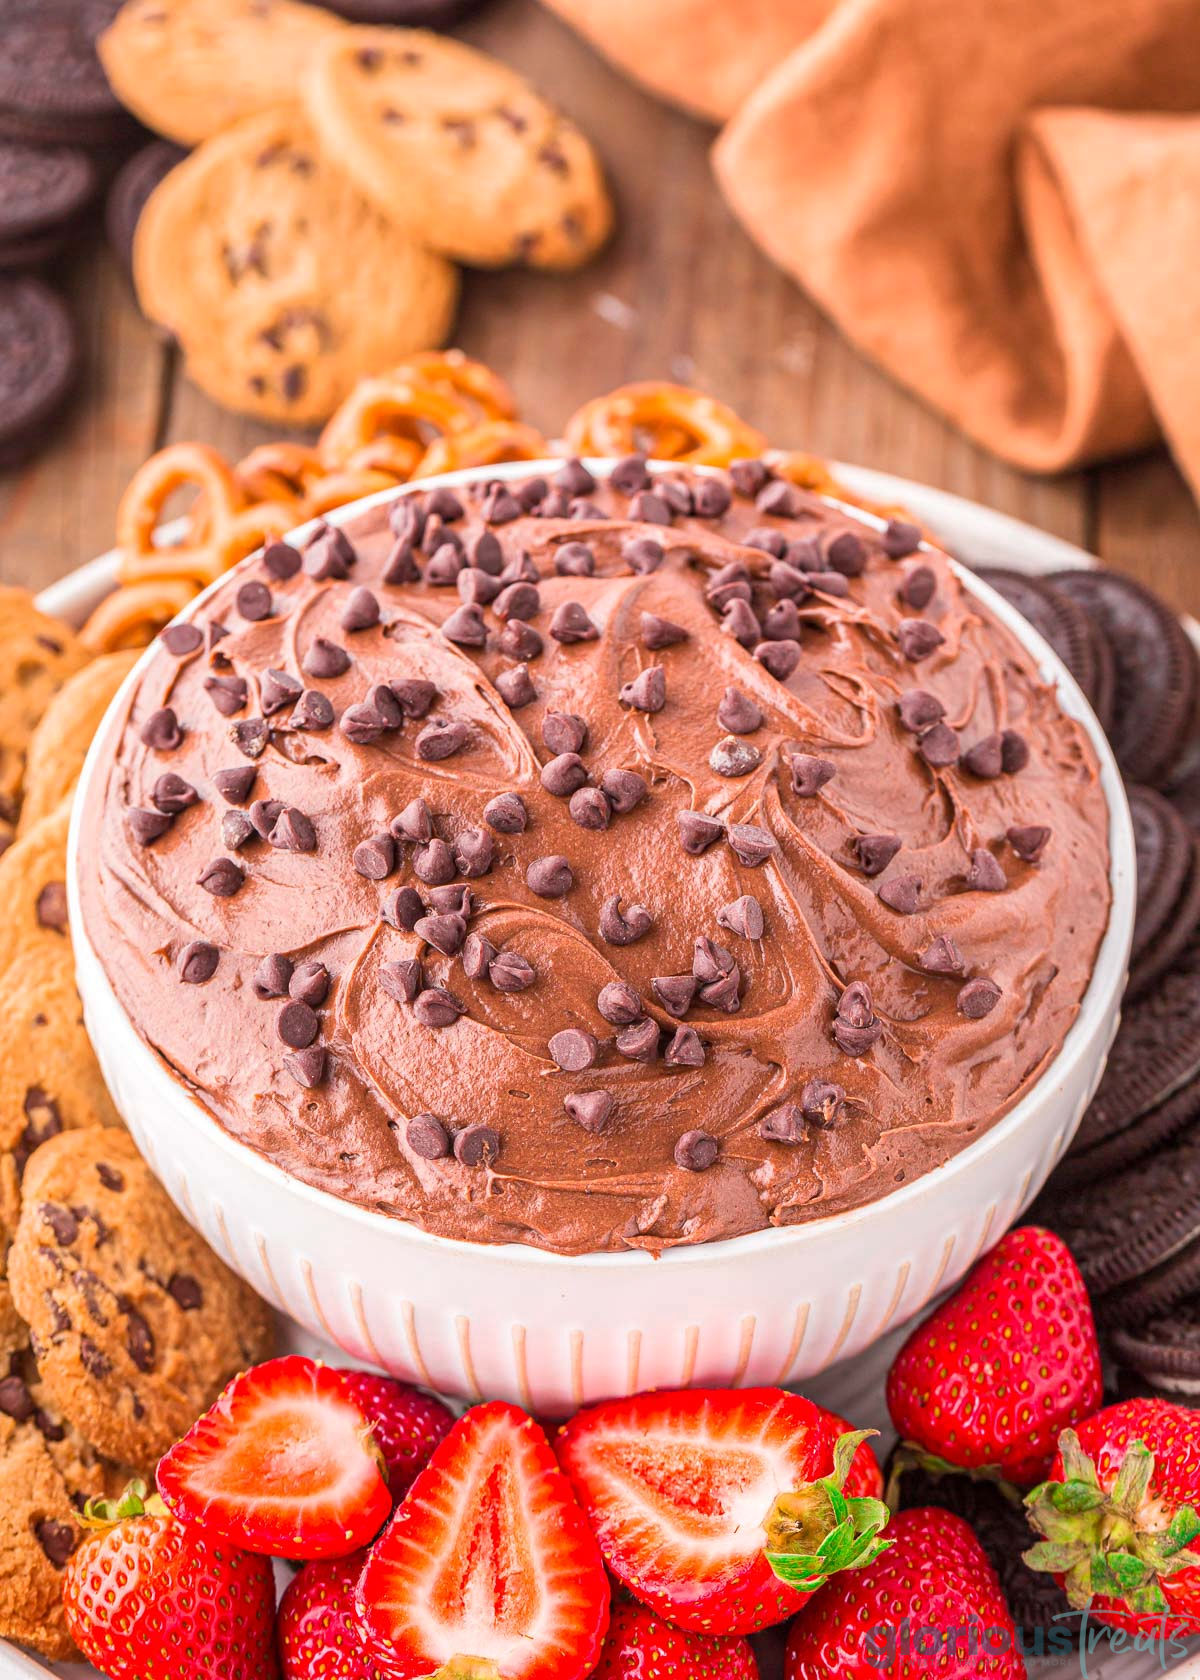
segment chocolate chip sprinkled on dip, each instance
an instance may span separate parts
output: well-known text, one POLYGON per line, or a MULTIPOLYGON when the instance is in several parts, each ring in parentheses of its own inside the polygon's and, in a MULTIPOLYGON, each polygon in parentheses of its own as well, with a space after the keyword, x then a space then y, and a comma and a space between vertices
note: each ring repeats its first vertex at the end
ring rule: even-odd
POLYGON ((487 484, 408 494, 315 537, 295 565, 252 557, 221 583, 196 624, 221 623, 224 637, 159 642, 106 736, 88 794, 81 902, 86 931, 141 1037, 230 1133, 306 1183, 446 1236, 577 1253, 698 1243, 822 1216, 872 1201, 941 1164, 981 1135, 1048 1066, 1076 1015, 1108 916, 1106 813, 1092 750, 1012 635, 966 595, 946 559, 901 521, 880 532, 745 461, 732 473, 653 476, 632 456, 611 483, 575 465, 555 470, 540 497, 487 484))

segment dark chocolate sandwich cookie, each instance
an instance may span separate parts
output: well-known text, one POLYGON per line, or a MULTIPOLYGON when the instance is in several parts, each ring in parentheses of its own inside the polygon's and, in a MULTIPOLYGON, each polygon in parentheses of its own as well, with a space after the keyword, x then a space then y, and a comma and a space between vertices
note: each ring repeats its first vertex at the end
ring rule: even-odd
POLYGON ((107 146, 123 139, 136 129, 109 86, 95 50, 95 40, 119 9, 120 0, 0 0, 0 134, 33 142, 107 146))
POLYGON ((1193 1296, 1181 1301, 1167 1313, 1152 1319, 1137 1329, 1115 1331, 1112 1336, 1112 1349, 1118 1359, 1128 1368, 1172 1398, 1200 1399, 1200 1297, 1193 1296))
POLYGON ((143 209, 152 192, 166 176, 187 154, 184 149, 164 140, 156 140, 142 148, 127 159, 114 178, 108 192, 105 209, 105 227, 110 246, 128 273, 131 269, 134 234, 143 209))
POLYGON ((1167 796, 1195 833, 1200 834, 1200 741, 1194 739, 1187 755, 1177 767, 1167 790, 1167 796))
POLYGON ((1060 657, 1096 710, 1098 688, 1097 638, 1087 613, 1070 597, 1042 578, 1004 568, 984 566, 976 574, 991 586, 1037 630, 1060 657))
POLYGON ((1054 1175, 1054 1189, 1067 1189, 1096 1182, 1133 1164, 1168 1142, 1200 1116, 1200 1078, 1196 1078, 1161 1103, 1093 1147, 1082 1150, 1072 1149, 1056 1169, 1054 1175))
POLYGON ((1200 680, 1200 659, 1178 619, 1166 604, 1132 578, 1098 569, 1054 573, 1050 581, 1085 609, 1104 634, 1114 658, 1116 678, 1110 739, 1121 769, 1142 782, 1157 786, 1167 782, 1188 741, 1200 680))
POLYGON ((1189 866, 1182 889, 1157 938, 1132 963, 1125 995, 1128 1003, 1146 994, 1157 980, 1173 967, 1200 926, 1200 834, 1191 840, 1189 866))
POLYGON ((7 467, 36 453, 46 431, 74 384, 78 365, 77 342, 70 315, 63 301, 42 282, 28 277, 0 277, 0 467, 7 467))
POLYGON ((1135 843, 1137 874, 1137 903, 1130 963, 1136 965, 1162 932, 1184 889, 1192 859, 1193 839, 1185 821, 1165 797, 1153 789, 1129 783, 1127 790, 1135 843))
POLYGON ((23 142, 0 140, 0 267, 28 266, 57 253, 97 188, 97 171, 88 153, 75 147, 36 147, 23 142))

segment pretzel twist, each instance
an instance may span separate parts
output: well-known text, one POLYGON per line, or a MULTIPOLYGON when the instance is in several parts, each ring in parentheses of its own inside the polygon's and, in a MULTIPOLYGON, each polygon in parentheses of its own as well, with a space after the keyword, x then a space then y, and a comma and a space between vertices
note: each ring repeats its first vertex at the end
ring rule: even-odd
POLYGON ((417 383, 410 376, 393 374, 362 380, 325 427, 318 442, 318 453, 326 470, 340 470, 356 452, 388 435, 414 439, 424 447, 435 437, 469 429, 475 421, 471 404, 454 391, 417 383))
POLYGON ((224 530, 245 505, 245 497, 227 463, 214 448, 194 443, 176 443, 153 455, 135 474, 121 500, 117 515, 117 544, 121 554, 119 576, 122 582, 169 578, 194 580, 198 584, 210 583, 222 569, 214 554, 224 530), (179 489, 195 485, 203 499, 204 510, 198 538, 193 529, 181 544, 166 548, 155 545, 154 534, 168 498, 179 489))
POLYGON ((724 403, 689 387, 662 382, 631 383, 583 405, 566 424, 565 438, 572 451, 580 455, 625 455, 641 449, 653 457, 697 465, 726 466, 736 458, 761 455, 767 440, 724 403))
POLYGON ((484 423, 470 430, 434 440, 425 453, 414 476, 423 478, 459 469, 495 465, 499 463, 542 459, 550 453, 548 442, 535 428, 520 423, 495 421, 484 423))
POLYGON ((97 655, 145 645, 190 602, 196 592, 190 581, 181 578, 153 580, 122 585, 102 601, 89 616, 81 630, 80 637, 85 646, 97 655))

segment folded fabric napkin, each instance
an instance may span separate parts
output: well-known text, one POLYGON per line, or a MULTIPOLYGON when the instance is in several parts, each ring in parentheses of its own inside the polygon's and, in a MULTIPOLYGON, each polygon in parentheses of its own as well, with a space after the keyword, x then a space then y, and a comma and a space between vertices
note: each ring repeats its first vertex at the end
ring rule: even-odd
POLYGON ((758 243, 802 284, 864 351, 984 444, 1026 469, 1049 471, 1149 444, 1162 430, 1200 496, 1200 0, 546 0, 620 66, 665 98, 726 124, 713 150, 717 177, 729 203, 758 243))

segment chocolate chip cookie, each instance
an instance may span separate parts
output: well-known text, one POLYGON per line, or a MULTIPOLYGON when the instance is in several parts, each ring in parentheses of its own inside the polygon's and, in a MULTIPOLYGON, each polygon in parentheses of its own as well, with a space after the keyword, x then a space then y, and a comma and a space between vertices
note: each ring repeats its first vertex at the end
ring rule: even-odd
POLYGON ((5 831, 10 838, 17 819, 27 750, 33 731, 62 682, 87 663, 89 654, 66 624, 38 612, 28 591, 13 587, 0 587, 0 644, 6 653, 0 679, 0 841, 5 831))
POLYGON ((63 803, 75 786, 90 744, 113 696, 139 656, 141 650, 123 650, 98 657, 70 678, 52 699, 30 740, 26 761, 24 792, 17 832, 25 834, 63 803))
POLYGON ((124 105, 154 131, 185 146, 196 145, 245 116, 293 102, 314 46, 339 27, 340 20, 325 10, 293 0, 128 0, 98 42, 100 57, 112 86, 124 105))
POLYGON ((149 1471, 169 1445, 185 1432, 235 1372, 268 1356, 274 1335, 269 1309, 218 1258, 182 1218, 124 1133, 92 1131, 55 1137, 35 1154, 26 1171, 22 1212, 9 1264, 14 1300, 30 1325, 32 1348, 48 1394, 86 1440, 113 1458, 149 1471))
POLYGON ((361 190, 413 238, 465 263, 488 267, 520 262, 549 269, 571 269, 588 259, 609 235, 613 213, 599 163, 587 139, 513 70, 457 40, 418 30, 356 28, 336 32, 318 46, 305 87, 310 115, 328 151, 351 173, 361 190))
POLYGON ((411 239, 373 206, 324 152, 300 112, 279 110, 246 119, 204 144, 165 178, 146 203, 134 241, 134 280, 144 312, 180 340, 191 375, 215 400, 235 409, 289 424, 316 422, 328 416, 361 376, 443 342, 453 317, 458 281, 453 267, 411 239))

